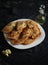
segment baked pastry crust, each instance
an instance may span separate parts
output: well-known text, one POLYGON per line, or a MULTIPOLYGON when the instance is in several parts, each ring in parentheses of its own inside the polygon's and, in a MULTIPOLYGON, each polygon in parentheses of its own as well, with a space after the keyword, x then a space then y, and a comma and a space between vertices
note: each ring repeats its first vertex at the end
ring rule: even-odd
POLYGON ((2 30, 2 32, 7 33, 11 32, 16 25, 16 23, 15 22, 11 22, 7 24, 2 30))
POLYGON ((37 21, 32 20, 28 20, 26 21, 21 21, 15 22, 11 22, 4 27, 2 31, 3 32, 6 34, 6 38, 10 40, 13 45, 17 44, 21 44, 26 45, 32 43, 35 39, 41 35, 41 32, 36 22, 37 21), (14 28, 15 26, 15 30, 14 28))

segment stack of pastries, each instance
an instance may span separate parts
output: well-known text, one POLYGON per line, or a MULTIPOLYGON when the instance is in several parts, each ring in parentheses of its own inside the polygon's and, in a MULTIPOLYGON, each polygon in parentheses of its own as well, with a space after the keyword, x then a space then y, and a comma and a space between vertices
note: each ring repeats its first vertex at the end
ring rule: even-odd
POLYGON ((41 32, 37 24, 34 20, 26 20, 28 21, 23 21, 11 22, 6 25, 2 30, 2 33, 3 31, 6 35, 6 38, 10 40, 11 44, 16 45, 16 44, 20 44, 24 45, 31 44, 35 39, 41 35, 41 32))

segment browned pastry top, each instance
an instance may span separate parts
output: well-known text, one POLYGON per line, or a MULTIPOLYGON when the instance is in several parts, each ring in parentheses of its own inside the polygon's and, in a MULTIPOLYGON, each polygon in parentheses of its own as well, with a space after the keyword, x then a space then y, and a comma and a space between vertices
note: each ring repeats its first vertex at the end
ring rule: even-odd
POLYGON ((3 32, 6 34, 6 38, 10 40, 12 45, 13 43, 14 45, 17 44, 28 44, 32 43, 35 39, 41 35, 40 29, 39 28, 36 22, 32 20, 28 20, 26 21, 21 21, 15 22, 11 22, 4 27, 2 31, 3 32))

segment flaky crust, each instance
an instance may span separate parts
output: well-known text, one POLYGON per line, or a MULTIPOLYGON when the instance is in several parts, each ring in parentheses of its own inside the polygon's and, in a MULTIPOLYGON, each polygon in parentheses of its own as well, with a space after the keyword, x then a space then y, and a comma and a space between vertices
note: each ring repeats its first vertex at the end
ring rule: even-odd
POLYGON ((11 22, 7 24, 2 30, 2 32, 7 33, 11 32, 15 26, 16 25, 15 22, 11 22))
POLYGON ((28 20, 26 21, 21 21, 15 22, 11 22, 4 27, 2 31, 6 34, 6 38, 10 40, 13 45, 20 44, 26 45, 32 43, 35 39, 41 35, 41 32, 36 22, 37 21, 32 20, 28 20))

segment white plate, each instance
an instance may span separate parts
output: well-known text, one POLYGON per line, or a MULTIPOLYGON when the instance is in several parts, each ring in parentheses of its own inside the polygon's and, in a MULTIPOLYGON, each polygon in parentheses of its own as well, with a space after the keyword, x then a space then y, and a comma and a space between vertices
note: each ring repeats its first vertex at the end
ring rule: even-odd
MULTIPOLYGON (((41 25, 37 23, 38 27, 40 28, 41 34, 37 39, 30 44, 26 45, 12 45, 10 41, 7 39, 6 38, 6 34, 4 34, 4 36, 7 42, 13 47, 19 49, 26 49, 31 48, 37 45, 38 45, 44 40, 45 36, 45 32, 41 25)), ((30 20, 28 19, 19 19, 12 22, 22 21, 21 20, 23 21, 30 20)))

